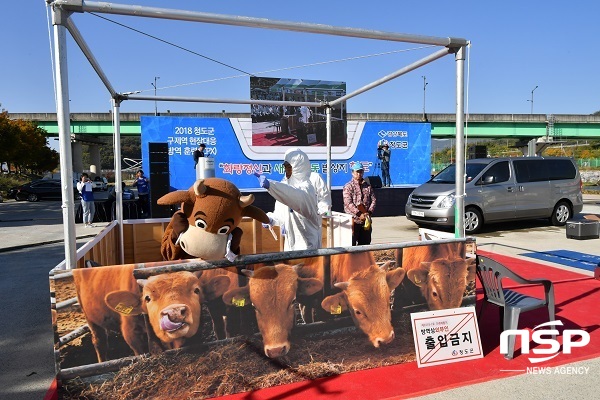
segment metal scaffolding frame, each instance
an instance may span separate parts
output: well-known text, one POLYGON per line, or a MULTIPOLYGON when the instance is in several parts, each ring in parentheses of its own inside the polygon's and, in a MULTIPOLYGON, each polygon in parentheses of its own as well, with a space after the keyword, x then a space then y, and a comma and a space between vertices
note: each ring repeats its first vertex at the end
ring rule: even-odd
MULTIPOLYGON (((117 219, 121 237, 123 232, 121 187, 120 130, 120 103, 126 100, 183 102, 291 106, 326 107, 327 115, 327 165, 331 165, 331 108, 347 100, 452 53, 456 57, 456 188, 455 237, 464 238, 464 88, 465 50, 469 42, 461 38, 424 36, 319 24, 294 22, 250 17, 225 15, 200 12, 79 0, 45 0, 52 11, 54 39, 57 115, 59 131, 62 190, 62 203, 65 240, 65 263, 67 270, 76 266, 76 242, 73 192, 73 170, 64 167, 72 165, 72 157, 70 145, 70 120, 66 31, 68 31, 110 94, 112 102, 115 156, 115 181, 117 204, 117 219), (348 37, 439 46, 444 48, 331 102, 307 102, 167 96, 151 96, 121 93, 114 88, 71 18, 73 13, 98 13, 226 25, 348 37)), ((331 171, 327 167, 327 185, 331 190, 331 171)), ((121 263, 125 260, 122 242, 120 248, 121 263)))

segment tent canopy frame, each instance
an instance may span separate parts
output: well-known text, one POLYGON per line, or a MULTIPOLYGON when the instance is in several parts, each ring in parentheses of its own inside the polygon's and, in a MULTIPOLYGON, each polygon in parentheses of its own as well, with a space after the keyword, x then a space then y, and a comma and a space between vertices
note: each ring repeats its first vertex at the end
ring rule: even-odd
MULTIPOLYGON (((464 178, 464 72, 465 50, 469 43, 466 39, 451 37, 436 37, 309 23, 207 13, 202 12, 79 0, 46 0, 53 13, 56 95, 61 167, 63 223, 65 238, 65 264, 68 270, 76 266, 76 245, 74 203, 72 196, 73 185, 72 156, 70 145, 70 120, 66 31, 68 31, 110 94, 112 100, 115 158, 115 185, 117 197, 117 219, 122 238, 122 200, 120 146, 120 105, 124 100, 156 101, 293 106, 326 107, 327 115, 327 165, 331 164, 331 109, 354 97, 450 54, 455 54, 456 68, 456 155, 457 165, 456 178, 455 235, 458 239, 464 237, 464 178), (148 96, 135 93, 120 93, 113 86, 70 16, 74 13, 94 13, 186 21, 263 29, 269 29, 377 40, 442 46, 443 48, 335 100, 315 102, 164 96, 148 96)), ((327 185, 331 189, 331 174, 327 168, 327 185)), ((120 249, 121 263, 124 258, 124 250, 121 242, 120 249)))

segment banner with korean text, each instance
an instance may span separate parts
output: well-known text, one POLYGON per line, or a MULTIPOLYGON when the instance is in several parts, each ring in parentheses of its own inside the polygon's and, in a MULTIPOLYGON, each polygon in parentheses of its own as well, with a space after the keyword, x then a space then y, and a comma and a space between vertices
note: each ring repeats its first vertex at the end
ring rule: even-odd
MULTIPOLYGON (((215 176, 229 180, 241 189, 258 188, 256 179, 252 174, 259 171, 271 179, 281 180, 284 173, 282 163, 285 152, 291 148, 299 147, 310 157, 313 171, 321 173, 325 180, 327 168, 327 148, 323 145, 304 145, 300 142, 286 142, 286 146, 275 143, 267 146, 258 146, 253 143, 252 118, 211 118, 152 116, 142 116, 141 120, 142 140, 142 167, 149 172, 148 143, 168 143, 170 184, 172 190, 183 190, 189 188, 195 180, 193 153, 202 142, 206 145, 205 155, 215 158, 215 176)), ((377 156, 377 147, 380 140, 386 140, 391 148, 390 174, 393 185, 418 185, 430 179, 431 127, 430 123, 418 123, 363 121, 348 121, 344 137, 345 145, 332 146, 331 179, 332 187, 342 186, 351 179, 350 169, 353 162, 361 162, 366 176, 380 174, 377 156)), ((278 127, 273 127, 273 137, 278 135, 278 127)))
POLYGON ((469 360, 483 357, 476 314, 474 307, 462 307, 460 308, 421 312, 411 314, 411 320, 415 345, 418 367, 424 367, 469 360))

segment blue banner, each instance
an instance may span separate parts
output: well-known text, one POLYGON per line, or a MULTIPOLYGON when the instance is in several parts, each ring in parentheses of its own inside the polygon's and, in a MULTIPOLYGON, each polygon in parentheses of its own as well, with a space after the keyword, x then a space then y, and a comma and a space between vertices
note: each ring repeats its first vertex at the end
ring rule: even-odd
MULTIPOLYGON (((172 190, 184 190, 189 188, 195 180, 193 153, 202 142, 206 145, 205 155, 215 159, 215 176, 231 181, 240 189, 258 189, 258 182, 252 173, 260 172, 275 180, 281 180, 284 173, 282 162, 285 151, 292 147, 299 147, 310 157, 313 171, 320 173, 326 180, 327 162, 327 148, 321 145, 305 146, 252 146, 252 122, 250 118, 212 118, 141 116, 142 158, 143 169, 150 178, 148 143, 168 143, 170 183, 172 190)), ((365 176, 381 175, 381 169, 377 157, 378 142, 383 139, 388 142, 391 151, 390 172, 392 185, 418 185, 430 179, 431 127, 430 123, 367 122, 347 121, 347 146, 332 146, 331 163, 332 187, 342 186, 351 179, 350 167, 355 162, 360 162, 365 170, 365 176)))

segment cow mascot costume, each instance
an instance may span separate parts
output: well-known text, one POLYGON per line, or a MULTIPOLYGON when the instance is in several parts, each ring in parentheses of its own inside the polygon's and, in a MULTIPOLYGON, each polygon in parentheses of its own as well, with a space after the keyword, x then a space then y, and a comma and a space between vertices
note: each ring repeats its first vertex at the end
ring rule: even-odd
MULTIPOLYGON (((161 254, 165 260, 176 260, 194 258, 213 261, 225 258, 232 262, 239 253, 243 231, 238 226, 245 215, 263 223, 268 223, 269 219, 265 212, 252 205, 254 198, 253 194, 242 196, 235 184, 220 178, 206 178, 197 180, 190 189, 171 192, 158 199, 157 205, 174 205, 181 204, 181 209, 174 214, 163 235, 161 249, 161 254)), ((220 295, 218 300, 206 302, 212 317, 215 336, 220 339, 238 334, 244 323, 241 310, 235 310, 233 306, 225 306, 220 295), (223 315, 227 316, 225 325, 223 319, 223 315)), ((202 273, 201 280, 207 280, 217 275, 227 275, 230 279, 229 289, 239 287, 239 274, 236 267, 207 270, 202 273)))
POLYGON ((200 258, 204 260, 217 260, 226 258, 231 262, 239 254, 242 234, 242 230, 238 226, 245 215, 264 223, 268 223, 268 216, 260 209, 251 205, 255 199, 253 195, 242 196, 238 188, 232 183, 226 180, 218 178, 206 178, 197 180, 189 190, 171 192, 158 199, 157 204, 162 205, 174 205, 181 204, 181 209, 175 213, 166 229, 162 241, 161 252, 164 260, 175 260, 191 258, 200 258))

